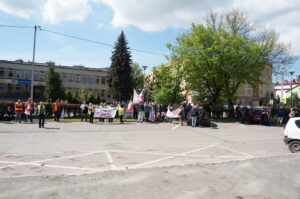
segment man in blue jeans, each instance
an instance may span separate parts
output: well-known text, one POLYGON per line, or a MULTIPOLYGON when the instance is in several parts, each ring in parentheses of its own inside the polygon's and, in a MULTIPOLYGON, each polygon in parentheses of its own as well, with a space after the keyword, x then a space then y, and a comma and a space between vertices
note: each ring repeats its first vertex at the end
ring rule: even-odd
POLYGON ((196 106, 194 105, 193 105, 191 110, 191 114, 190 112, 192 119, 192 127, 196 127, 197 123, 198 115, 199 117, 199 112, 196 106))

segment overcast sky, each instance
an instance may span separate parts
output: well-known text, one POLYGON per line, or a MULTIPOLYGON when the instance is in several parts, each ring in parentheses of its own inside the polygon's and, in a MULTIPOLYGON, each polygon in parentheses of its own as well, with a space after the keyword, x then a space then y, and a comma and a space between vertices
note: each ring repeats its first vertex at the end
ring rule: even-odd
MULTIPOLYGON (((175 41, 177 35, 188 30, 192 23, 202 23, 205 15, 210 9, 221 13, 233 9, 238 9, 244 12, 259 25, 264 25, 275 28, 280 34, 280 40, 291 44, 295 55, 300 55, 300 0, 188 0, 25 0, 0 0, 0 24, 7 25, 23 25, 30 26, 39 25, 46 29, 102 42, 113 44, 123 29, 128 39, 130 48, 160 53, 168 53, 166 43, 175 41)), ((41 31, 37 32, 37 43, 36 60, 40 62, 51 61, 64 65, 77 65, 81 64, 90 67, 109 67, 112 47, 80 41, 41 31)), ((32 59, 33 29, 0 28, 1 33, 0 58, 13 60, 21 58, 26 61, 32 59)), ((163 56, 132 51, 133 60, 141 65, 155 66, 167 62, 163 56)), ((300 60, 292 66, 300 75, 300 60)))

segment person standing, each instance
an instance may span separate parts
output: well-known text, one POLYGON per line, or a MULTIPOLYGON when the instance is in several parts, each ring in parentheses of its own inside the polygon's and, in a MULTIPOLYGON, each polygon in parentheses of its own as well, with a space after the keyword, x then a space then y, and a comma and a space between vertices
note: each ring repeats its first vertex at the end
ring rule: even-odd
POLYGON ((34 105, 31 99, 32 98, 28 98, 28 101, 26 102, 25 115, 25 123, 26 123, 29 116, 30 123, 34 122, 33 121, 33 117, 32 119, 33 116, 34 110, 34 105))
POLYGON ((281 126, 283 124, 283 120, 285 115, 285 113, 283 109, 284 108, 280 108, 277 112, 277 116, 278 122, 281 126))
POLYGON ((153 122, 157 121, 156 120, 156 116, 155 111, 156 113, 155 108, 155 104, 152 102, 149 106, 149 117, 148 121, 153 122))
POLYGON ((145 102, 144 104, 145 116, 146 122, 148 122, 150 110, 150 104, 145 102))
POLYGON ((57 98, 56 102, 53 103, 53 107, 54 117, 54 121, 59 121, 60 115, 60 104, 58 99, 57 98))
MULTIPOLYGON (((100 104, 99 108, 102 109, 107 108, 104 106, 107 106, 103 103, 100 103, 100 104)), ((105 122, 105 118, 99 117, 99 122, 104 123, 105 122)))
POLYGON ((289 118, 290 117, 291 118, 295 117, 296 113, 295 109, 294 108, 290 108, 289 118))
POLYGON ((196 106, 193 105, 190 113, 192 118, 192 127, 196 127, 197 123, 197 119, 199 115, 199 111, 197 110, 196 106))
POLYGON ((141 102, 138 106, 138 121, 136 121, 142 123, 144 119, 145 114, 144 110, 145 110, 144 104, 142 103, 141 102))
POLYGON ((89 103, 88 109, 89 121, 91 123, 93 123, 94 113, 94 107, 92 103, 89 103))
POLYGON ((88 104, 87 106, 86 101, 84 101, 81 105, 80 107, 81 111, 81 123, 83 120, 83 118, 85 118, 85 122, 87 122, 87 116, 88 118, 87 114, 88 110, 88 104))
POLYGON ((41 101, 39 105, 37 107, 37 111, 39 126, 39 128, 44 128, 45 120, 45 106, 42 101, 41 101))
POLYGON ((182 127, 184 122, 185 116, 185 114, 184 105, 183 103, 180 107, 180 110, 178 115, 179 115, 180 124, 182 127))
POLYGON ((15 104, 15 120, 16 124, 17 122, 21 123, 21 118, 23 110, 23 104, 21 100, 19 98, 18 100, 15 104))
POLYGON ((120 122, 120 123, 124 123, 124 120, 123 120, 125 113, 125 109, 123 104, 122 103, 118 109, 119 116, 120 122))
MULTIPOLYGON (((114 103, 112 104, 110 104, 106 107, 110 109, 115 108, 114 103)), ((110 118, 108 118, 108 122, 110 123, 114 123, 113 122, 114 117, 110 118)))

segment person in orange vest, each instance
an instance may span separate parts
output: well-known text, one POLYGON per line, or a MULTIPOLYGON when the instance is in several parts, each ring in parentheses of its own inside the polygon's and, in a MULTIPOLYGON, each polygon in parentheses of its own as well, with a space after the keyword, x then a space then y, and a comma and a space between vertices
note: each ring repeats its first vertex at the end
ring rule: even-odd
POLYGON ((15 104, 15 120, 16 124, 17 122, 21 123, 21 118, 23 110, 23 104, 19 98, 18 100, 15 104))
POLYGON ((53 103, 53 107, 54 117, 54 121, 59 121, 60 115, 60 104, 58 99, 57 98, 56 102, 53 103))
POLYGON ((34 111, 34 105, 31 99, 32 98, 28 98, 28 101, 24 104, 26 104, 25 109, 25 123, 27 122, 28 116, 29 118, 31 123, 33 122, 33 118, 32 118, 34 111))

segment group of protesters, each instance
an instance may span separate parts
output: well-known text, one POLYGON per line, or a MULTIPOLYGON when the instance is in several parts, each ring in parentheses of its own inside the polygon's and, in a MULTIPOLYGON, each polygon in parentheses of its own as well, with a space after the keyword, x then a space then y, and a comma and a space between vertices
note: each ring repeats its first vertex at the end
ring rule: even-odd
POLYGON ((109 123, 112 123, 114 118, 120 118, 120 123, 124 123, 124 118, 127 117, 131 118, 136 119, 138 123, 148 122, 152 123, 165 122, 173 122, 171 121, 178 118, 180 125, 184 125, 185 122, 193 127, 195 127, 200 124, 204 125, 203 121, 209 119, 209 114, 200 106, 193 104, 185 102, 180 105, 175 105, 171 103, 167 106, 162 104, 151 102, 142 102, 135 104, 131 103, 127 104, 127 109, 124 104, 116 102, 108 104, 102 103, 99 105, 95 105, 91 103, 88 104, 84 101, 80 106, 80 114, 81 122, 85 121, 85 122, 89 121, 90 123, 94 123, 94 118, 99 118, 99 122, 104 122, 107 117, 96 116, 94 115, 96 109, 116 109, 116 114, 109 118, 107 118, 109 123))
MULTIPOLYGON (((19 98, 14 104, 14 113, 11 106, 7 106, 7 109, 4 115, 4 120, 8 121, 15 120, 15 123, 21 123, 23 119, 25 124, 28 122, 33 123, 33 119, 34 115, 36 115, 38 119, 39 128, 44 128, 45 124, 46 113, 47 113, 46 107, 42 101, 37 104, 34 104, 30 97, 26 102, 22 102, 19 98)), ((59 100, 56 100, 56 101, 52 103, 52 108, 54 116, 54 121, 59 121, 60 117, 61 117, 62 107, 59 100)))
MULTIPOLYGON (((171 122, 175 119, 178 119, 180 125, 184 125, 184 123, 193 127, 200 125, 204 126, 206 124, 210 125, 209 118, 213 116, 214 112, 211 110, 206 111, 201 105, 185 102, 179 105, 175 105, 171 103, 167 105, 151 102, 147 102, 131 103, 127 104, 118 102, 94 104, 84 101, 80 106, 80 120, 82 121, 93 123, 96 118, 100 123, 104 123, 107 118, 108 123, 113 123, 116 117, 122 125, 125 121, 125 118, 133 118, 139 123, 148 122, 152 123, 159 122, 171 122), (104 116, 97 114, 97 110, 105 110, 114 110, 114 115, 104 116)), ((39 128, 44 128, 46 115, 53 114, 54 121, 59 122, 60 118, 64 116, 63 106, 61 101, 57 100, 51 104, 52 110, 46 110, 46 107, 43 102, 36 104, 34 104, 30 98, 25 102, 23 102, 19 99, 14 105, 14 112, 12 107, 8 106, 6 111, 0 117, 4 118, 4 120, 15 120, 16 123, 20 123, 23 119, 25 124, 28 122, 33 123, 33 117, 37 115, 39 128)), ((284 108, 279 108, 276 113, 278 124, 282 125, 287 119, 285 118, 296 117, 300 116, 299 110, 292 108, 288 113, 284 108)), ((237 106, 235 110, 235 117, 243 123, 248 123, 250 117, 253 111, 250 108, 237 106)), ((272 112, 270 107, 263 110, 261 114, 261 123, 267 125, 272 125, 272 112)))

